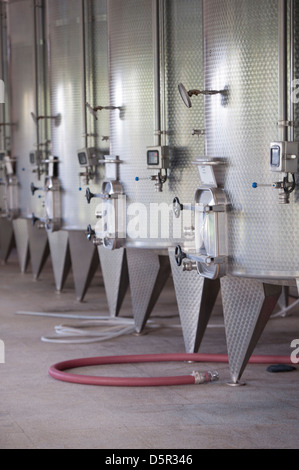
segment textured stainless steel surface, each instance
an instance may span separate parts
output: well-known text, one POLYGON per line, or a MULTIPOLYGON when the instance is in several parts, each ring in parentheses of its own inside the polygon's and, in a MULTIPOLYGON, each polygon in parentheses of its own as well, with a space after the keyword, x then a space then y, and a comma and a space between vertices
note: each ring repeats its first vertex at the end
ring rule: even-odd
POLYGON ((92 280, 99 266, 99 258, 97 250, 91 243, 88 243, 84 232, 73 230, 69 232, 69 244, 75 288, 78 301, 83 301, 92 280))
POLYGON ((147 169, 146 151, 148 146, 155 145, 154 64, 152 22, 152 2, 147 0, 109 0, 108 5, 108 17, 110 57, 110 105, 124 107, 124 113, 112 112, 110 116, 111 132, 111 154, 118 155, 124 162, 120 167, 120 180, 123 185, 130 211, 128 215, 128 226, 137 216, 138 204, 142 204, 146 209, 148 217, 143 224, 144 233, 136 238, 128 231, 127 245, 131 247, 167 247, 183 237, 173 233, 173 218, 171 207, 174 196, 180 196, 183 201, 190 203, 194 198, 194 190, 198 183, 197 174, 192 163, 195 157, 204 154, 204 140, 191 135, 194 128, 203 128, 203 99, 199 99, 190 114, 182 103, 177 91, 178 83, 183 80, 192 86, 203 84, 202 30, 201 26, 202 10, 202 1, 192 0, 173 0, 165 2, 165 103, 162 98, 162 107, 165 111, 161 132, 168 132, 162 135, 162 141, 171 147, 171 157, 169 179, 163 187, 163 193, 155 193, 153 182, 147 179, 156 172, 147 169), (161 223, 158 216, 149 220, 150 204, 158 205, 164 203, 167 207, 161 223), (140 181, 135 183, 135 177, 139 177, 140 181))
MULTIPOLYGON (((107 137, 109 143, 109 120, 107 112, 97 121, 87 113, 86 106, 87 101, 93 104, 108 104, 108 54, 106 8, 106 0, 92 0, 86 3, 79 0, 47 0, 47 14, 50 57, 50 99, 52 115, 62 114, 61 126, 56 126, 52 122, 52 153, 59 158, 59 177, 62 187, 62 230, 75 231, 70 237, 70 253, 77 298, 83 300, 99 262, 95 248, 87 243, 84 232, 93 219, 97 203, 93 200, 89 206, 84 196, 85 188, 78 174, 82 171, 78 161, 77 152, 85 146, 94 147, 107 152, 107 137)), ((67 234, 62 232, 51 239, 51 249, 57 287, 60 291, 70 267, 69 251, 66 242, 67 234), (55 256, 57 250, 64 252, 63 262, 55 256)), ((92 191, 96 192, 104 172, 98 168, 94 183, 89 186, 92 191)))
POLYGON ((48 239, 46 231, 42 228, 40 229, 30 223, 28 225, 29 242, 29 246, 31 263, 32 272, 35 280, 38 279, 50 253, 48 239))
POLYGON ((13 227, 12 221, 8 220, 5 218, 1 219, 0 220, 0 260, 6 263, 13 248, 15 244, 14 240, 14 236, 13 227))
POLYGON ((170 248, 169 254, 171 265, 172 273, 178 304, 186 352, 189 353, 197 353, 200 346, 220 290, 220 284, 219 280, 213 281, 201 277, 195 272, 185 272, 177 266, 174 254, 174 250, 170 248))
POLYGON ((270 317, 281 294, 281 286, 276 286, 264 284, 260 281, 251 279, 243 279, 227 276, 221 280, 221 290, 228 352, 232 379, 234 383, 239 381, 259 339, 270 317))
MULTIPOLYGON (((97 201, 92 201, 88 207, 84 194, 84 186, 80 192, 81 183, 79 174, 82 169, 79 164, 76 152, 86 146, 84 110, 86 100, 99 105, 107 105, 108 98, 107 87, 108 79, 107 46, 106 1, 88 2, 89 9, 86 13, 86 60, 87 92, 86 97, 82 85, 84 77, 83 71, 82 0, 48 0, 47 4, 50 56, 50 63, 51 115, 61 113, 62 121, 59 127, 52 125, 52 153, 60 159, 59 175, 63 189, 62 208, 63 229, 72 230, 86 230, 87 225, 93 220, 97 201)), ((103 111, 98 124, 94 119, 87 115, 88 133, 96 133, 103 137, 108 133, 107 127, 108 115, 103 111)), ((100 183, 101 169, 94 183, 89 186, 92 191, 96 192, 100 183)), ((108 144, 99 138, 96 143, 103 150, 108 144)), ((89 138, 87 143, 94 148, 94 138, 89 138)))
POLYGON ((13 221, 14 234, 16 245, 18 256, 19 263, 21 272, 25 273, 28 267, 29 262, 30 258, 29 243, 29 227, 30 221, 23 218, 20 218, 13 221))
POLYGON ((207 152, 210 157, 221 157, 227 160, 224 183, 232 208, 228 218, 230 271, 234 275, 260 278, 287 279, 299 276, 298 262, 298 207, 292 194, 290 206, 279 206, 278 201, 278 191, 268 188, 252 189, 251 184, 255 182, 271 185, 275 179, 269 168, 269 144, 277 139, 278 131, 278 16, 277 2, 273 0, 258 1, 228 0, 224 2, 220 0, 204 1, 204 17, 206 88, 229 88, 228 102, 224 103, 221 97, 206 97, 206 134, 207 152))
POLYGON ((128 267, 131 292, 133 314, 135 322, 136 330, 138 333, 142 332, 151 313, 154 308, 159 297, 171 273, 170 262, 168 256, 160 255, 153 250, 146 249, 144 250, 129 248, 127 252, 128 267))
POLYGON ((68 231, 59 231, 52 233, 48 233, 49 246, 53 268, 56 287, 56 291, 62 291, 66 280, 71 268, 71 261, 69 245, 68 236, 68 231))
MULTIPOLYGON (((1 92, 0 113, 0 146, 1 152, 10 150, 10 126, 6 125, 10 123, 10 99, 9 92, 10 88, 9 83, 9 58, 8 53, 9 49, 8 46, 7 23, 7 5, 1 2, 0 7, 0 69, 1 91, 2 93, 2 83, 4 83, 4 97, 1 92)), ((4 169, 1 164, 0 173, 0 215, 5 214, 6 206, 6 202, 5 198, 6 194, 4 183, 4 169)))
MULTIPOLYGON (((0 78, 4 84, 4 96, 1 96, 0 109, 0 146, 1 152, 5 151, 7 155, 10 150, 10 95, 9 70, 9 46, 7 26, 7 4, 1 2, 0 7, 0 78), (4 103, 2 101, 4 97, 4 103)), ((14 245, 13 222, 4 218, 0 220, 0 259, 5 263, 9 256, 14 245)), ((7 202, 7 195, 5 183, 5 177, 4 168, 1 163, 0 176, 0 215, 6 216, 7 202)))
MULTIPOLYGON (((45 85, 42 74, 35 74, 35 29, 34 25, 35 5, 34 0, 21 0, 8 4, 8 21, 11 57, 10 79, 12 100, 11 107, 11 120, 15 125, 11 128, 12 134, 12 156, 17 159, 17 174, 19 182, 19 200, 21 217, 31 218, 33 212, 38 217, 42 217, 43 211, 41 201, 36 197, 32 197, 30 190, 30 184, 40 185, 36 175, 32 172, 33 168, 28 157, 32 151, 36 150, 37 138, 37 131, 35 123, 31 117, 31 113, 36 111, 36 98, 38 93, 40 99, 38 113, 42 115, 45 111, 44 104, 45 85)), ((39 42, 37 55, 43 57, 43 43, 39 42)), ((43 69, 43 64, 39 62, 39 68, 43 69)), ((41 23, 37 21, 38 27, 41 27, 41 23)), ((37 10, 41 15, 41 8, 37 10)))
POLYGON ((128 289, 129 285, 128 264, 127 266, 126 249, 120 249, 113 251, 108 250, 103 247, 99 247, 98 249, 101 267, 107 299, 109 311, 111 317, 116 317, 119 315, 123 301, 128 289))

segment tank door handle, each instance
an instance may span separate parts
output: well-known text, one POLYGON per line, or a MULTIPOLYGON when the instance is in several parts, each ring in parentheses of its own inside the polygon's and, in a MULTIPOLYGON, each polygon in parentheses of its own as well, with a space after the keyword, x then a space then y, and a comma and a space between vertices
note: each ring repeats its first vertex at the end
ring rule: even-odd
POLYGON ((176 218, 179 218, 181 213, 184 209, 183 203, 182 205, 178 197, 175 197, 173 201, 173 211, 176 218))
POLYGON ((93 194, 90 190, 88 187, 86 190, 86 198, 89 205, 91 201, 91 199, 95 198, 99 198, 105 200, 111 199, 111 197, 113 197, 106 193, 102 194, 93 194))

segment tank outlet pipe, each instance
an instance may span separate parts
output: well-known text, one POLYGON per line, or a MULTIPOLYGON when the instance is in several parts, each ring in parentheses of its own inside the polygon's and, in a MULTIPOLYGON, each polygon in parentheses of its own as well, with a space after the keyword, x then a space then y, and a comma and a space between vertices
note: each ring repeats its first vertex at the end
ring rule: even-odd
MULTIPOLYGON (((35 113, 30 113, 34 120, 34 117, 39 115, 39 73, 38 69, 39 65, 38 56, 38 46, 37 17, 37 7, 35 3, 34 1, 34 10, 33 8, 34 14, 34 55, 35 89, 35 113)), ((40 145, 40 131, 38 125, 36 127, 37 147, 37 151, 39 151, 40 145)), ((37 125, 37 120, 36 123, 37 125)))
MULTIPOLYGON (((164 0, 152 0, 152 32, 154 71, 154 147, 147 147, 147 168, 150 170, 158 170, 158 174, 152 175, 149 179, 155 182, 155 192, 163 192, 163 185, 168 181, 169 157, 169 149, 165 143, 165 137, 162 144, 162 138, 166 133, 162 128, 166 129, 165 106, 165 48, 164 25, 164 17, 165 7, 164 0)), ((140 181, 139 177, 134 181, 140 181)))
POLYGON ((154 66, 154 115, 155 137, 155 146, 161 146, 161 96, 160 91, 161 85, 160 72, 161 74, 160 63, 160 0, 152 0, 152 13, 153 17, 152 21, 153 25, 153 44, 154 66))
MULTIPOLYGON (((294 0, 290 0, 290 29, 289 33, 290 55, 290 88, 292 91, 294 85, 295 73, 294 69, 295 65, 294 63, 295 51, 295 35, 294 37, 295 25, 294 11, 295 7, 294 4, 294 0)), ((289 117, 292 124, 294 124, 290 128, 290 141, 294 142, 295 138, 294 126, 295 126, 294 120, 295 110, 295 105, 292 98, 292 92, 291 97, 289 101, 290 103, 290 109, 289 113, 290 113, 289 117)))
MULTIPOLYGON (((298 158, 298 148, 291 153, 289 153, 291 146, 289 139, 289 127, 295 125, 289 119, 288 112, 292 117, 292 104, 289 100, 289 96, 288 89, 289 85, 288 76, 288 66, 290 61, 291 75, 293 66, 293 44, 290 45, 290 60, 288 56, 288 41, 289 37, 288 26, 288 10, 289 0, 278 0, 278 76, 279 80, 278 91, 278 139, 277 148, 286 149, 284 153, 281 150, 279 156, 280 164, 276 168, 274 164, 275 148, 274 144, 271 144, 271 170, 282 174, 282 180, 275 184, 279 187, 279 203, 286 205, 290 203, 290 195, 295 190, 296 184, 295 172, 297 174, 298 158), (290 165, 289 155, 293 156, 294 165, 290 165), (292 182, 289 182, 289 173, 292 177, 292 182)), ((293 15, 291 11, 290 18, 290 29, 293 29, 293 15)), ((293 10, 293 3, 290 3, 290 9, 293 10)), ((291 130, 290 135, 294 133, 291 130)))
POLYGON ((87 88, 86 65, 86 31, 85 20, 86 22, 84 0, 82 0, 81 5, 81 36, 82 58, 82 94, 83 98, 82 105, 82 116, 84 132, 85 148, 89 147, 88 146, 88 137, 87 122, 86 97, 87 93, 86 86, 87 88))
POLYGON ((288 141, 288 128, 286 124, 288 121, 288 62, 287 64, 288 51, 288 0, 278 0, 278 49, 279 71, 279 111, 278 122, 279 126, 278 139, 280 141, 288 141))
MULTIPOLYGON (((1 78, 3 78, 6 86, 7 82, 7 66, 6 62, 7 56, 7 24, 6 11, 7 5, 2 3, 0 5, 0 28, 1 26, 0 35, 1 35, 0 39, 1 47, 1 78)), ((2 149, 5 149, 6 145, 6 127, 4 124, 0 130, 1 146, 2 149)), ((6 123, 6 111, 7 109, 5 103, 1 107, 1 122, 6 123)))

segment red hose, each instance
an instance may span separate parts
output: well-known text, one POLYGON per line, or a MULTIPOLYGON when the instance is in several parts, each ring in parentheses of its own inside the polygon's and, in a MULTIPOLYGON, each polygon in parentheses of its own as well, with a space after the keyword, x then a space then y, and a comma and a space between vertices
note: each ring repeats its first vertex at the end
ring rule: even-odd
MULTIPOLYGON (((140 387, 180 385, 195 384, 195 379, 192 375, 175 377, 139 378, 104 377, 90 376, 69 373, 64 371, 81 367, 113 364, 153 363, 158 362, 196 362, 200 363, 204 362, 213 363, 228 363, 228 355, 196 354, 158 354, 156 355, 111 356, 77 359, 63 362, 53 365, 49 370, 49 375, 54 379, 65 382, 88 385, 124 387, 140 387)), ((287 356, 252 356, 248 363, 255 364, 291 364, 291 359, 287 356)))

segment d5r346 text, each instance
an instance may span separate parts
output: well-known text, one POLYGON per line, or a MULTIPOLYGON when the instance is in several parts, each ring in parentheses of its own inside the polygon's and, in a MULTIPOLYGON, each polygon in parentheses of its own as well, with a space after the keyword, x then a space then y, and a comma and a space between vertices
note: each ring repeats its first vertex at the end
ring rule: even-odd
POLYGON ((192 455, 186 455, 188 456, 182 455, 183 456, 166 454, 165 455, 161 454, 158 455, 151 455, 149 456, 149 460, 147 463, 151 465, 192 465, 193 461, 192 455))

